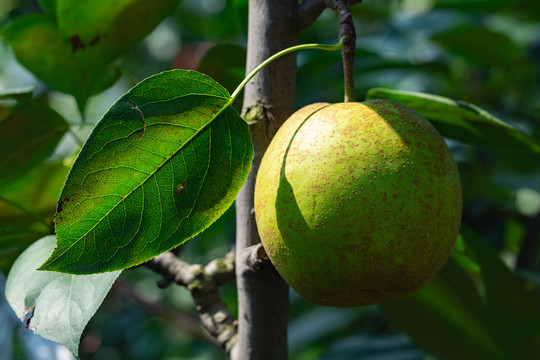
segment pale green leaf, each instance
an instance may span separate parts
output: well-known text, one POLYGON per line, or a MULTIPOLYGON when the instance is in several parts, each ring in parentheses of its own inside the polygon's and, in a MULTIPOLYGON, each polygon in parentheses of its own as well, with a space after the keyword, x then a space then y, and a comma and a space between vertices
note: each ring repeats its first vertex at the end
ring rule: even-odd
POLYGON ((120 272, 95 275, 74 275, 35 270, 49 256, 55 247, 55 236, 48 236, 39 240, 22 253, 11 268, 6 285, 6 298, 18 317, 26 323, 26 327, 44 338, 63 344, 76 356, 78 355, 78 346, 83 329, 99 307, 120 272))
POLYGON ((34 103, 22 103, 12 107, 3 107, 0 103, 0 151, 1 155, 0 160, 0 187, 24 175, 35 166, 41 163, 49 156, 68 129, 68 125, 60 115, 50 108, 34 103))

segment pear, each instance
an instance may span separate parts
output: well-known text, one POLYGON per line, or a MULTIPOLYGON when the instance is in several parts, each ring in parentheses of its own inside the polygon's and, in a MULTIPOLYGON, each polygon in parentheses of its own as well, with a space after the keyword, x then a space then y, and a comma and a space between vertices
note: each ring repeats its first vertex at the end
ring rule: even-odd
POLYGON ((352 307, 369 305, 414 292, 433 278, 448 258, 459 231, 462 207, 462 192, 457 166, 443 138, 429 122, 416 112, 398 103, 387 100, 374 100, 361 103, 352 102, 335 104, 317 103, 301 108, 287 120, 274 137, 261 162, 255 188, 255 215, 260 237, 268 256, 285 281, 302 296, 317 304, 338 307, 352 307))

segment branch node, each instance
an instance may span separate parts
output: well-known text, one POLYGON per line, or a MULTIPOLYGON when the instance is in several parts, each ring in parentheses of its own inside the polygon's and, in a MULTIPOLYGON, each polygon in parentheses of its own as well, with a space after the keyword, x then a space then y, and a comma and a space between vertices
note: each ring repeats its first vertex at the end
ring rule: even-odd
POLYGON ((258 243, 249 247, 245 249, 245 262, 249 270, 253 272, 263 276, 267 273, 274 274, 273 267, 272 263, 267 255, 262 243, 258 243))
POLYGON ((234 345, 237 332, 235 322, 220 297, 218 286, 223 283, 234 273, 234 254, 227 254, 224 258, 214 260, 205 267, 198 264, 191 265, 181 260, 171 252, 165 252, 144 264, 164 277, 157 286, 165 286, 173 281, 189 290, 191 294, 203 326, 220 344, 229 354, 234 345))

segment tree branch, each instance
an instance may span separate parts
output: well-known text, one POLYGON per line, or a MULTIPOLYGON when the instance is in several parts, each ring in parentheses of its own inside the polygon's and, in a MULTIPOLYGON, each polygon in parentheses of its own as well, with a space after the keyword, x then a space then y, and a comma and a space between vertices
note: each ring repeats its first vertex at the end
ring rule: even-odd
MULTIPOLYGON (((341 2, 338 0, 305 0, 299 5, 298 12, 298 20, 299 28, 302 29, 306 28, 312 24, 320 15, 325 8, 331 8, 337 11, 337 2, 341 2)), ((362 0, 350 0, 348 1, 340 1, 345 3, 349 7, 358 4, 362 2, 362 0)))
POLYGON ((319 16, 322 12, 327 6, 324 0, 305 0, 299 7, 298 12, 298 16, 300 29, 304 29, 311 25, 319 16))
POLYGON ((236 342, 237 332, 237 325, 219 295, 218 286, 234 279, 234 253, 229 253, 223 258, 214 260, 205 267, 197 264, 191 265, 181 260, 170 252, 165 252, 144 264, 154 271, 164 276, 164 278, 185 287, 190 291, 203 326, 218 342, 225 350, 228 355, 236 342))
MULTIPOLYGON (((273 267, 265 275, 252 271, 245 259, 245 249, 260 242, 254 214, 254 189, 258 169, 265 151, 275 132, 293 111, 296 64, 296 54, 292 53, 278 59, 259 72, 246 86, 244 92, 244 107, 242 113, 249 122, 255 153, 250 173, 246 182, 236 199, 237 232, 236 237, 236 274, 238 293, 238 343, 230 354, 233 360, 260 360, 287 359, 288 286, 273 267)), ((297 0, 249 0, 248 47, 246 73, 248 74, 257 66, 272 55, 286 48, 297 45, 300 30, 298 14, 299 5, 297 0)))

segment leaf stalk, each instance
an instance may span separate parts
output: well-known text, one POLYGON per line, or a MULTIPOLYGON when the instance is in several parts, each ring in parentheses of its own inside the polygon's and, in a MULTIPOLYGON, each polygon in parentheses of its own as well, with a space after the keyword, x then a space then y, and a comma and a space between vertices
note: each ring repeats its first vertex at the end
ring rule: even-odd
POLYGON ((331 45, 325 44, 303 44, 294 46, 283 50, 271 56, 256 67, 248 74, 244 80, 240 83, 231 96, 230 104, 234 102, 234 101, 245 86, 258 72, 270 63, 275 60, 289 53, 301 50, 316 49, 328 51, 334 51, 339 50, 343 48, 344 44, 343 38, 341 38, 339 42, 335 44, 331 45))

